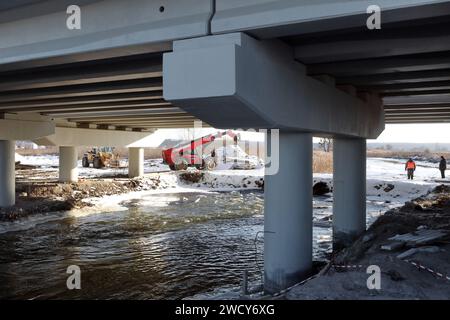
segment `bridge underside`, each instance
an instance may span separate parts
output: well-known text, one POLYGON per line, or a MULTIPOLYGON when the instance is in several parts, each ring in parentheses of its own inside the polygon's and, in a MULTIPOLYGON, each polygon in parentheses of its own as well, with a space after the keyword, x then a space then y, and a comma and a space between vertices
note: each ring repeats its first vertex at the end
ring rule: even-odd
POLYGON ((383 100, 386 123, 450 123, 450 33, 450 16, 448 15, 440 19, 427 20, 404 24, 382 24, 382 30, 350 30, 331 32, 324 34, 305 35, 285 37, 284 39, 295 48, 296 59, 308 65, 308 72, 311 76, 326 74, 333 76, 336 80, 336 86, 343 88, 353 86, 358 91, 377 92, 383 100))
POLYGON ((57 125, 99 128, 104 129, 129 129, 141 131, 147 131, 153 128, 167 128, 192 127, 195 118, 163 99, 162 76, 162 53, 151 53, 127 57, 122 57, 54 65, 29 69, 4 71, 0 75, 0 113, 5 113, 21 115, 39 114, 54 119, 57 125))
MULTIPOLYGON (((65 125, 97 126, 101 128, 146 130, 156 128, 192 126, 195 117, 163 100, 162 53, 172 51, 173 41, 178 39, 242 31, 259 40, 280 39, 294 50, 295 59, 307 67, 307 74, 311 76, 333 76, 337 87, 348 92, 369 92, 381 94, 384 104, 386 123, 427 123, 450 122, 450 4, 446 1, 436 1, 422 5, 420 1, 408 7, 408 0, 392 4, 388 1, 380 1, 382 12, 382 30, 367 30, 366 25, 365 2, 342 10, 340 1, 331 1, 326 7, 300 2, 296 4, 273 1, 272 6, 217 1, 213 8, 210 1, 189 1, 177 8, 176 4, 168 3, 164 12, 159 12, 160 4, 141 0, 134 0, 129 6, 128 20, 118 27, 113 24, 92 26, 85 22, 81 31, 66 31, 63 38, 51 27, 57 20, 54 11, 65 8, 64 1, 44 7, 38 5, 49 1, 13 2, 0 8, 0 29, 2 38, 0 60, 0 113, 36 113, 46 115, 65 125), (137 15, 139 5, 149 10, 148 25, 136 25, 144 18, 137 15), (167 26, 161 27, 161 21, 168 18, 174 19, 173 32, 168 33, 167 26), (42 50, 39 43, 41 38, 49 43, 48 49, 42 50), (95 28, 99 28, 107 42, 100 41, 95 28), (343 11, 333 17, 327 10, 343 11), (21 31, 26 35, 26 40, 21 39, 21 31), (34 20, 37 25, 29 27, 34 20), (130 36, 120 38, 127 32, 130 36), (13 36, 8 30, 15 30, 13 36), (48 33, 48 39, 41 35, 48 33)), ((95 14, 100 10, 106 14, 118 9, 119 1, 109 1, 110 5, 87 0, 80 3, 84 12, 95 14)))

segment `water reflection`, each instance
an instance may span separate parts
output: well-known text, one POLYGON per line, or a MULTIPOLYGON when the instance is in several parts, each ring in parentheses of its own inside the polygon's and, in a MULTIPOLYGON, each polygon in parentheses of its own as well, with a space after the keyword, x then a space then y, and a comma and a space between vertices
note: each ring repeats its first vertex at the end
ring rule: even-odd
MULTIPOLYGON (((46 221, 26 230, 0 233, 0 298, 17 299, 51 298, 76 299, 178 299, 209 291, 219 287, 239 285, 243 270, 248 270, 251 281, 260 279, 261 273, 262 253, 263 246, 262 237, 257 241, 255 250, 255 235, 263 230, 263 192, 230 192, 206 194, 193 193, 152 195, 140 200, 132 200, 124 203, 129 209, 125 211, 87 215, 80 217, 62 216, 58 219, 46 221), (66 270, 69 265, 78 265, 81 269, 81 290, 66 290, 67 277, 66 270)), ((314 254, 316 259, 324 259, 331 248, 331 228, 314 228, 314 254)), ((330 198, 315 198, 315 220, 322 221, 330 214, 330 198)))

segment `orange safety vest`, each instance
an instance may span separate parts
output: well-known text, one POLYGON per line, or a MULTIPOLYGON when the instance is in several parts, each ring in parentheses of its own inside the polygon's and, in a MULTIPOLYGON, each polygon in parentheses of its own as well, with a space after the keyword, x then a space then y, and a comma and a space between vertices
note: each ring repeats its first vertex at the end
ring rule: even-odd
POLYGON ((412 161, 408 161, 407 164, 407 169, 415 169, 415 167, 416 167, 414 162, 412 161))

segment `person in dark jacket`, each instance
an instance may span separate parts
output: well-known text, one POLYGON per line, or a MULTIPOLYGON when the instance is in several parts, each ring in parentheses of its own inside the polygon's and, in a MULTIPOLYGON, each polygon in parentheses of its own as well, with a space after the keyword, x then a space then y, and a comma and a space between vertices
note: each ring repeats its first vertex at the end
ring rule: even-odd
POLYGON ((406 163, 405 166, 405 170, 407 171, 407 175, 408 179, 413 180, 414 176, 414 172, 416 169, 416 165, 414 161, 413 161, 411 157, 406 163))
POLYGON ((447 164, 446 160, 442 155, 441 158, 439 165, 439 170, 441 171, 441 175, 442 179, 445 179, 445 171, 447 168, 447 164))

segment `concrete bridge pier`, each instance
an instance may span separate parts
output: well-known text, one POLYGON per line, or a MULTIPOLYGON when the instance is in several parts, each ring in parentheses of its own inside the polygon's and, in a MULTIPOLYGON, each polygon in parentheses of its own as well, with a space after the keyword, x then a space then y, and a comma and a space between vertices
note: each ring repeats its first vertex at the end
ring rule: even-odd
MULTIPOLYGON (((265 290, 270 293, 278 292, 298 282, 308 275, 312 266, 312 137, 311 133, 279 132, 279 170, 275 175, 265 175, 265 203, 264 244, 265 290)), ((267 146, 272 145, 268 141, 267 146)))
POLYGON ((78 182, 78 161, 77 151, 76 147, 72 146, 59 146, 59 182, 78 182))
POLYGON ((134 178, 136 177, 143 176, 144 174, 144 150, 143 148, 135 147, 130 147, 129 150, 129 171, 128 173, 130 178, 134 178))
POLYGON ((334 200, 333 205, 333 246, 334 250, 349 246, 366 228, 366 140, 361 138, 335 138, 333 141, 333 166, 334 170, 333 177, 334 182, 333 193, 334 200))
POLYGON ((312 133, 338 137, 349 137, 337 142, 336 170, 338 191, 336 213, 337 224, 335 229, 338 234, 357 234, 364 229, 365 181, 365 171, 364 139, 377 137, 384 130, 384 115, 381 101, 377 96, 368 94, 362 98, 335 87, 333 81, 322 82, 308 75, 306 66, 296 61, 292 48, 279 41, 256 40, 242 32, 175 41, 172 52, 165 53, 163 57, 163 75, 164 99, 179 107, 217 128, 252 128, 279 129, 279 171, 272 176, 266 171, 265 190, 265 247, 264 252, 265 290, 270 293, 278 292, 300 281, 311 271, 312 261, 312 133), (351 206, 347 213, 345 206, 351 206))
POLYGON ((0 207, 9 207, 15 205, 15 141, 9 140, 0 140, 0 207))

